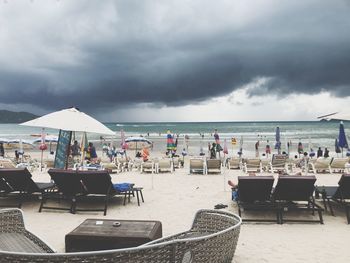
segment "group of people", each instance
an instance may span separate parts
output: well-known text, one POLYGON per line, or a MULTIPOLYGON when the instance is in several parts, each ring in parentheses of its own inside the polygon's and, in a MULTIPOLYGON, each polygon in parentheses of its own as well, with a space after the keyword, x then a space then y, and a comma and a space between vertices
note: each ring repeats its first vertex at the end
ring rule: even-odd
POLYGON ((317 158, 321 157, 328 158, 329 156, 329 151, 326 147, 323 153, 323 150, 320 148, 322 147, 319 147, 317 153, 317 158))
MULTIPOLYGON (((84 159, 89 161, 92 163, 96 163, 98 159, 96 149, 92 142, 89 142, 87 147, 86 147, 83 149, 85 153, 84 158, 84 159)), ((81 148, 78 143, 79 142, 75 140, 73 144, 70 148, 70 154, 73 158, 74 159, 80 159, 81 157, 81 148)))

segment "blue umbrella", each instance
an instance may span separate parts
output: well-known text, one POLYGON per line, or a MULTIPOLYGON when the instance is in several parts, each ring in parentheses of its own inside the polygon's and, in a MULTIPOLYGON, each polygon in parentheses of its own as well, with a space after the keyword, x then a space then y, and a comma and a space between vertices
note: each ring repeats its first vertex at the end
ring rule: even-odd
POLYGON ((348 148, 348 144, 347 139, 345 134, 344 125, 342 121, 340 122, 339 131, 338 144, 341 149, 342 147, 342 154, 343 152, 343 148, 348 148))
POLYGON ((278 154, 280 154, 281 147, 280 134, 280 128, 278 127, 276 128, 276 132, 275 136, 276 140, 275 149, 279 150, 278 151, 278 154))

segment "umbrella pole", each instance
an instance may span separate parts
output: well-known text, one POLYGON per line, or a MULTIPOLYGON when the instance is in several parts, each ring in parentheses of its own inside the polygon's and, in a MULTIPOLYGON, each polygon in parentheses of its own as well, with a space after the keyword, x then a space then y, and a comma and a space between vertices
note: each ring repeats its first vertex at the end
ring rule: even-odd
POLYGON ((42 173, 43 159, 43 149, 41 152, 41 166, 40 164, 41 170, 40 170, 42 173))

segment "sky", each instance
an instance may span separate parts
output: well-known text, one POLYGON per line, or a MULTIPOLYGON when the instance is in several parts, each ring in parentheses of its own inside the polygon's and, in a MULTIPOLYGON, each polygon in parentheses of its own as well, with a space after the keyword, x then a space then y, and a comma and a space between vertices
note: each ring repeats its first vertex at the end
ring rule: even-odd
POLYGON ((316 120, 317 116, 333 112, 349 110, 350 84, 350 0, 321 1, 317 0, 290 1, 286 0, 151 0, 147 1, 129 0, 85 0, 1 0, 0 8, 0 109, 29 112, 43 114, 73 106, 104 121, 265 121, 316 120))

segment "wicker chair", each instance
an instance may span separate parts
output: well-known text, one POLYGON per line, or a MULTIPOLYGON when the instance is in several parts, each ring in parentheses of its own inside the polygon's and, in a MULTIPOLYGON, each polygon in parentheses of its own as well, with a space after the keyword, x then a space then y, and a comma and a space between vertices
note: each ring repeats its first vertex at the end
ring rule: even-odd
POLYGON ((0 262, 83 262, 87 263, 98 262, 122 262, 126 263, 131 262, 153 262, 157 263, 168 262, 218 262, 225 263, 232 262, 239 236, 241 221, 240 217, 227 212, 215 210, 201 210, 197 212, 190 230, 179 234, 159 239, 138 247, 114 250, 71 253, 56 253, 47 245, 24 228, 22 214, 21 210, 14 209, 0 211, 0 262), (39 251, 27 250, 21 238, 20 240, 17 236, 22 236, 33 246, 39 251), (12 242, 8 242, 8 237, 14 238, 16 236, 16 245, 12 242))

